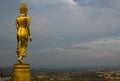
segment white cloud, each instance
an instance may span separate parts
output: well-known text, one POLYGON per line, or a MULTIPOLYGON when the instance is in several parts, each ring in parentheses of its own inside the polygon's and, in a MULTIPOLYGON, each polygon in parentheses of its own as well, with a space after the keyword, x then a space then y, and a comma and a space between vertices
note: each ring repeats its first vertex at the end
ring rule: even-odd
POLYGON ((116 45, 120 44, 120 40, 112 39, 100 39, 102 40, 98 40, 90 42, 87 43, 82 45, 83 46, 87 46, 92 48, 103 47, 101 48, 107 47, 112 45, 116 45))
MULTIPOLYGON (((117 12, 113 10, 105 8, 105 9, 98 8, 92 7, 80 7, 72 6, 70 7, 66 7, 54 8, 50 8, 42 11, 38 10, 30 13, 34 14, 32 16, 32 26, 34 33, 39 34, 44 36, 41 36, 44 38, 41 39, 37 40, 39 41, 43 39, 47 40, 51 40, 50 43, 53 44, 58 43, 55 45, 57 45, 59 49, 60 44, 61 45, 65 46, 65 43, 73 44, 77 44, 75 43, 77 40, 77 43, 92 40, 97 39, 95 38, 99 39, 103 37, 108 37, 106 36, 111 35, 112 36, 113 35, 117 33, 120 28, 119 27, 120 24, 119 21, 120 20, 118 16, 117 18, 115 14, 117 12), (110 35, 112 32, 114 34, 110 35), (92 37, 89 37, 90 36, 92 37)), ((51 2, 58 3, 58 2, 67 3, 73 3, 73 1, 67 0, 51 0, 51 2)), ((39 2, 41 1, 45 3, 49 3, 48 0, 41 0, 37 2, 39 2)), ((36 0, 35 0, 36 2, 38 1, 36 0)), ((46 45, 45 41, 44 42, 46 45)), ((88 47, 89 49, 89 46, 88 47)))
POLYGON ((67 4, 75 5, 77 3, 73 0, 59 0, 62 1, 64 3, 69 3, 67 4))
POLYGON ((54 5, 58 4, 58 6, 61 2, 61 4, 70 5, 76 5, 77 3, 73 0, 29 0, 28 2, 34 5, 49 4, 54 5))
POLYGON ((54 50, 59 51, 57 50, 61 51, 74 50, 85 50, 85 51, 89 49, 93 49, 91 50, 95 49, 95 50, 99 48, 100 49, 109 49, 113 48, 114 49, 120 47, 119 45, 120 43, 120 39, 116 39, 108 38, 110 39, 105 39, 95 40, 97 41, 93 40, 95 41, 90 41, 85 43, 79 44, 80 43, 76 44, 75 44, 71 46, 61 48, 57 48, 54 50))

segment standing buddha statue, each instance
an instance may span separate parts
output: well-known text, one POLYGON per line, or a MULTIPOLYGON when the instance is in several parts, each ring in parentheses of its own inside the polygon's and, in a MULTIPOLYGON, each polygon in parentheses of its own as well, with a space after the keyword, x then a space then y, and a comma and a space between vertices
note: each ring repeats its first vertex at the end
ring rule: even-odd
POLYGON ((30 33, 30 27, 29 29, 30 23, 30 18, 31 17, 27 16, 28 9, 26 5, 25 1, 23 1, 22 4, 19 9, 20 13, 20 16, 17 17, 16 20, 17 36, 17 47, 16 52, 18 55, 18 62, 20 63, 24 63, 22 59, 25 57, 27 49, 28 44, 28 40, 32 41, 32 37, 30 33))

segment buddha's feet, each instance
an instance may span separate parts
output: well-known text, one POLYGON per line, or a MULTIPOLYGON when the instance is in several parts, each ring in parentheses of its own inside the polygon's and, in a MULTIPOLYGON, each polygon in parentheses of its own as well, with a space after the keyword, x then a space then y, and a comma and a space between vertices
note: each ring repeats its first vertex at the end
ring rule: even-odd
POLYGON ((18 58, 18 62, 23 64, 24 63, 21 58, 18 58))

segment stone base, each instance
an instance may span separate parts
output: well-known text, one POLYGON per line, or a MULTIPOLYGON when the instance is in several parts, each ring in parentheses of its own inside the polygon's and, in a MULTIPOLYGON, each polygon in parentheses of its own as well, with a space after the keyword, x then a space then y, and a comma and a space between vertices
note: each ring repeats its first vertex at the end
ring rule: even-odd
POLYGON ((12 76, 10 81, 31 81, 31 76, 30 69, 30 65, 28 64, 14 64, 14 66, 12 76))

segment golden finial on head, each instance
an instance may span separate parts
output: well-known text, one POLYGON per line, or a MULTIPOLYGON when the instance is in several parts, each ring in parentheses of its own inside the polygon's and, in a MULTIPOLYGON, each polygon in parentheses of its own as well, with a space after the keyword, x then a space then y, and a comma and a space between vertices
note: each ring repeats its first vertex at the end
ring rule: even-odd
POLYGON ((20 10, 20 14, 25 14, 28 10, 27 6, 26 5, 25 0, 23 0, 22 4, 19 9, 20 10))

